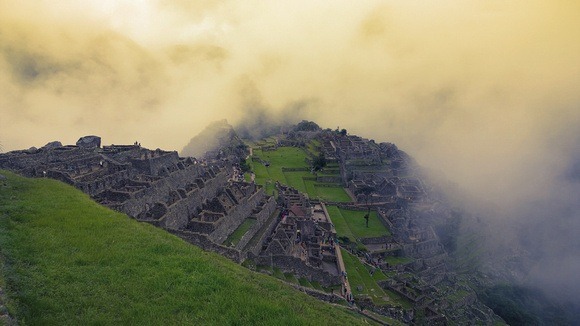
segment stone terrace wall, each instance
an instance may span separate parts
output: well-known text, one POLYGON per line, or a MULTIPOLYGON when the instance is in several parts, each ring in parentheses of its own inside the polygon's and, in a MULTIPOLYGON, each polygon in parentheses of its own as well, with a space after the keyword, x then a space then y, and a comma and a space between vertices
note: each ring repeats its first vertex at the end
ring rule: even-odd
POLYGON ((392 224, 386 215, 386 213, 384 210, 380 209, 377 210, 377 215, 382 224, 389 230, 393 230, 394 228, 392 224))
POLYGON ((162 218, 161 225, 166 228, 177 229, 185 228, 189 222, 191 214, 201 207, 204 200, 208 198, 213 198, 221 188, 227 181, 227 175, 223 172, 218 174, 215 178, 208 180, 203 188, 195 190, 188 194, 186 198, 178 201, 171 205, 168 210, 168 213, 162 218))
MULTIPOLYGON (((276 208, 276 202, 274 197, 269 197, 268 201, 264 205, 261 211, 254 215, 257 222, 251 226, 249 230, 246 233, 240 240, 236 246, 236 249, 241 250, 245 247, 261 228, 262 228, 276 208)), ((261 241, 260 244, 261 247, 261 241)))
POLYGON ((380 237, 364 238, 360 239, 362 243, 366 245, 371 244, 384 244, 391 240, 391 237, 389 236, 384 236, 380 237))
POLYGON ((177 164, 179 161, 179 157, 177 152, 169 152, 171 153, 167 153, 160 156, 149 159, 151 172, 153 172, 149 174, 153 175, 157 175, 159 174, 159 170, 163 169, 173 164, 177 164))
MULTIPOLYGON (((135 218, 141 213, 146 211, 146 204, 161 203, 166 203, 170 191, 185 187, 188 183, 195 183, 195 181, 200 175, 199 166, 190 166, 182 170, 177 170, 165 178, 155 181, 150 188, 146 188, 133 193, 132 199, 122 204, 121 210, 135 218)), ((204 187, 195 191, 188 195, 189 204, 200 203, 205 198, 213 198, 217 192, 227 181, 227 174, 222 171, 213 178, 206 181, 204 187)), ((168 221, 166 225, 171 225, 172 221, 168 221)))
POLYGON ((294 288, 307 294, 320 300, 321 300, 332 303, 341 303, 346 302, 344 298, 336 294, 333 294, 324 292, 314 289, 296 284, 290 283, 294 288))
POLYGON ((292 273, 300 277, 303 277, 311 281, 319 282, 323 286, 327 287, 341 284, 340 278, 322 270, 322 269, 315 268, 305 264, 301 259, 290 256, 260 256, 255 259, 256 264, 270 266, 279 268, 285 273, 292 273))
POLYGON ((221 243, 225 241, 229 235, 239 227, 247 217, 251 215, 252 211, 265 196, 263 188, 259 189, 249 197, 246 197, 239 201, 239 204, 234 207, 222 220, 216 228, 216 230, 210 234, 210 238, 217 243, 221 243))
POLYGON ((322 183, 326 183, 341 184, 342 182, 342 178, 339 176, 318 176, 316 179, 316 181, 322 183))
POLYGON ((68 173, 52 170, 48 170, 46 176, 53 179, 66 183, 70 185, 74 185, 74 181, 73 180, 68 173))
POLYGON ((137 169, 143 173, 151 175, 159 175, 159 171, 162 169, 179 162, 179 157, 177 152, 167 152, 169 153, 164 153, 158 156, 142 159, 131 159, 129 160, 132 166, 137 169))
POLYGON ((177 230, 171 229, 167 229, 167 231, 181 238, 189 243, 193 244, 202 248, 203 250, 210 251, 217 253, 225 257, 238 263, 241 263, 242 257, 240 251, 213 243, 206 235, 204 235, 188 231, 177 230))
POLYGON ((106 175, 102 177, 92 181, 88 182, 76 182, 76 187, 91 196, 95 196, 104 191, 115 187, 124 180, 129 179, 131 175, 129 170, 122 170, 115 173, 106 175))
POLYGON ((252 257, 257 257, 262 250, 262 245, 267 237, 271 235, 276 228, 280 220, 277 215, 271 219, 269 223, 264 225, 265 230, 264 231, 256 242, 254 246, 250 248, 244 248, 249 258, 252 257))

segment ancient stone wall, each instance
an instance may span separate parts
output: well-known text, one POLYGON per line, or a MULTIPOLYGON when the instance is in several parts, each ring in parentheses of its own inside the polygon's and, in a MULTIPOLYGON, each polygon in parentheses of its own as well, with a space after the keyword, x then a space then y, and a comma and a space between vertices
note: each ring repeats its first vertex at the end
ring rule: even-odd
MULTIPOLYGON (((165 178, 155 181, 150 188, 146 188, 138 191, 133 194, 133 198, 122 205, 122 211, 133 217, 138 217, 140 213, 145 213, 147 209, 152 203, 167 203, 169 194, 173 190, 186 188, 187 184, 194 184, 199 177, 199 172, 196 166, 190 166, 185 169, 176 171, 165 178)), ((224 172, 220 172, 213 178, 208 180, 204 183, 202 188, 195 190, 189 193, 183 204, 179 200, 180 206, 173 208, 177 211, 190 209, 192 213, 195 207, 200 207, 204 199, 215 197, 218 190, 222 188, 227 181, 227 174, 224 172), (188 209, 184 208, 184 203, 188 209)), ((171 228, 177 228, 176 225, 183 225, 183 219, 172 220, 170 215, 164 224, 171 228)))
POLYGON ((388 218, 385 211, 381 209, 378 209, 377 211, 377 215, 382 224, 389 230, 393 230, 394 228, 392 224, 388 218))
POLYGON ((169 152, 153 158, 149 159, 150 168, 152 172, 151 175, 158 175, 160 170, 165 168, 176 164, 179 162, 179 158, 178 153, 174 151, 175 152, 169 152))
POLYGON ((341 184, 342 182, 342 178, 339 176, 318 176, 316 179, 317 182, 322 183, 330 183, 341 184))
POLYGON ((292 273, 299 277, 303 277, 311 281, 319 282, 323 286, 327 287, 341 284, 340 278, 329 273, 321 269, 315 268, 305 264, 301 259, 290 256, 283 256, 278 255, 274 256, 260 256, 255 259, 255 263, 259 265, 265 265, 279 268, 283 273, 292 273))
POLYGON ((366 245, 371 244, 384 244, 391 240, 391 237, 389 236, 384 236, 380 237, 364 238, 360 239, 362 243, 366 245))
MULTIPOLYGON (((163 217, 162 225, 166 228, 177 229, 185 228, 189 222, 190 216, 200 208, 201 208, 203 201, 208 198, 213 198, 226 182, 227 178, 224 172, 218 174, 212 179, 206 181, 203 188, 195 190, 187 194, 186 198, 178 201, 169 207, 169 211, 167 215, 163 217)), ((205 232, 206 232, 210 229, 204 228, 205 232)))
POLYGON ((274 197, 269 197, 266 203, 262 206, 260 211, 252 216, 256 218, 256 223, 251 226, 246 233, 240 240, 236 246, 237 250, 242 250, 256 234, 264 225, 267 221, 269 217, 273 214, 276 208, 276 202, 274 197))
POLYGON ((241 263, 242 257, 240 251, 213 243, 206 235, 204 235, 188 231, 168 229, 166 230, 171 233, 181 238, 189 243, 193 244, 202 248, 203 250, 210 251, 217 253, 225 257, 238 263, 241 263))
POLYGON ((248 216, 250 216, 253 210, 264 197, 264 192, 262 187, 249 197, 243 198, 226 216, 211 234, 210 239, 217 243, 221 243, 225 241, 229 235, 239 227, 248 216))
MULTIPOLYGON (((175 165, 179 162, 179 157, 177 152, 165 152, 158 156, 154 156, 140 159, 130 159, 130 162, 134 168, 138 170, 142 173, 155 176, 160 175, 160 171, 165 169, 170 166, 175 165)), ((152 152, 152 155, 155 155, 155 152, 152 152)))
POLYGON ((70 185, 74 185, 74 180, 70 177, 69 173, 52 170, 48 170, 50 171, 47 171, 46 177, 52 178, 68 184, 70 185))
POLYGON ((125 180, 130 178, 131 174, 129 170, 123 170, 112 174, 108 174, 100 178, 91 181, 79 182, 75 183, 76 187, 92 196, 95 196, 104 191, 108 189, 115 188, 125 180))
POLYGON ((261 234, 260 238, 256 241, 254 246, 250 248, 246 248, 248 257, 254 256, 258 256, 259 254, 262 250, 262 246, 266 238, 272 234, 272 233, 276 228, 280 220, 277 215, 275 217, 271 219, 269 223, 266 221, 263 227, 265 228, 264 232, 261 234))
POLYGON ((336 294, 323 292, 318 290, 296 284, 291 283, 291 284, 294 288, 320 300, 332 303, 344 303, 345 299, 342 297, 336 294))

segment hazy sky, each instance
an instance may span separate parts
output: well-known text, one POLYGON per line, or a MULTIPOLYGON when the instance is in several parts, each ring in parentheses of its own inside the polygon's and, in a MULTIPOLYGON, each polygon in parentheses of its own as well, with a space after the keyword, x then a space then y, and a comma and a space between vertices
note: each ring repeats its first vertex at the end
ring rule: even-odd
POLYGON ((56 139, 70 145, 84 134, 102 135, 104 144, 140 142, 149 148, 180 149, 210 121, 226 118, 233 123, 256 107, 298 118, 314 119, 324 127, 340 127, 378 141, 392 141, 417 158, 422 165, 444 172, 450 179, 488 192, 501 201, 501 190, 531 179, 552 178, 569 164, 566 153, 579 152, 580 91, 580 4, 576 1, 502 0, 450 1, 260 1, 116 0, 0 1, 0 141, 5 151, 43 145, 56 139), (551 167, 538 172, 538 166, 551 167))
POLYGON ((392 141, 418 159, 421 164, 444 172, 449 178, 492 193, 529 179, 531 172, 536 178, 553 177, 546 171, 535 171, 538 166, 551 166, 550 171, 559 171, 569 164, 561 153, 578 152, 580 106, 580 5, 577 1, 515 0, 435 1, 275 1, 99 0, 19 1, 0 0, 0 141, 5 151, 43 145, 52 140, 73 143, 84 134, 102 135, 104 144, 141 142, 147 148, 180 149, 210 121, 226 118, 233 123, 256 106, 275 112, 292 112, 291 117, 313 119, 324 127, 340 127, 379 141, 392 141))
POLYGON ((365 1, 313 1, 65 0, 0 0, 0 141, 4 151, 39 146, 57 139, 68 145, 87 133, 102 136, 104 144, 141 142, 144 147, 179 150, 210 121, 226 118, 233 124, 257 108, 296 119, 313 119, 324 127, 339 127, 378 141, 391 141, 415 157, 422 166, 440 171, 463 188, 508 210, 550 197, 564 189, 579 187, 564 177, 580 159, 580 4, 577 0, 365 1))

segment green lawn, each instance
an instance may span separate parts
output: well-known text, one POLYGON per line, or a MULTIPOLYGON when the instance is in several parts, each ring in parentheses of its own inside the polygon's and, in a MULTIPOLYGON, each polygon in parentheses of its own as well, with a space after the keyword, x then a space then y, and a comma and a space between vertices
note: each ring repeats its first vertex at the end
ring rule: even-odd
POLYGON ((259 157, 263 160, 270 162, 272 166, 281 172, 282 167, 301 168, 309 168, 309 165, 306 161, 307 156, 306 152, 302 149, 297 147, 280 147, 274 151, 263 151, 259 149, 254 149, 254 155, 259 157))
POLYGON ((205 252, 158 228, 133 220, 126 216, 101 206, 79 191, 58 181, 46 179, 26 179, 1 170, 8 180, 0 181, 0 255, 2 261, 0 273, 5 284, 9 310, 21 322, 32 325, 95 324, 130 324, 134 325, 169 324, 224 325, 240 324, 257 325, 282 324, 359 324, 366 323, 360 316, 316 300, 268 276, 252 272, 216 254, 205 252))
POLYGON ((351 202, 352 200, 343 188, 339 186, 331 187, 322 187, 314 185, 315 190, 318 198, 326 201, 337 202, 351 202))
POLYGON ((377 216, 376 212, 372 212, 369 216, 369 228, 366 227, 366 221, 364 218, 366 211, 358 211, 342 209, 335 206, 327 206, 327 209, 333 223, 334 223, 338 236, 346 236, 353 242, 355 242, 357 238, 378 237, 390 234, 389 230, 385 228, 377 216))
MULTIPOLYGON (((266 193, 271 194, 274 190, 275 181, 278 181, 294 188, 303 193, 307 193, 311 199, 318 198, 322 200, 336 202, 350 202, 351 199, 342 187, 338 184, 333 187, 321 187, 317 186, 317 182, 313 180, 306 180, 304 179, 316 177, 308 171, 309 165, 306 160, 308 155, 303 149, 294 147, 281 147, 274 151, 263 151, 257 148, 253 150, 254 156, 270 163, 268 167, 257 161, 250 162, 252 169, 256 175, 256 183, 264 185, 266 193), (308 169, 305 171, 284 171, 285 168, 296 169, 308 169)), ((337 173, 326 175, 339 175, 337 173)), ((335 168, 333 172, 337 171, 335 168)))
POLYGON ((306 186, 306 184, 303 178, 311 176, 310 172, 305 172, 302 171, 298 172, 284 172, 284 180, 286 181, 280 181, 294 188, 303 193, 308 193, 309 197, 313 197, 311 196, 315 193, 309 192, 306 186))

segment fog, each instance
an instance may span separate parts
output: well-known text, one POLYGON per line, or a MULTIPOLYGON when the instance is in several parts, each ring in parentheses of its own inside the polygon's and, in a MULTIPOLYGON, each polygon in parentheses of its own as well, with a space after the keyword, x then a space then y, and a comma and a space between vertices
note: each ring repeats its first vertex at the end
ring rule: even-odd
POLYGON ((580 5, 574 0, 547 1, 491 0, 459 1, 212 1, 152 0, 134 1, 0 1, 0 142, 4 151, 43 145, 54 140, 73 144, 81 135, 100 134, 104 144, 141 142, 144 147, 179 150, 209 122, 226 118, 232 124, 255 119, 266 122, 278 119, 312 119, 323 127, 346 128, 349 132, 380 141, 391 141, 416 158, 419 164, 450 181, 481 204, 493 206, 499 218, 514 224, 513 241, 529 240, 531 250, 543 249, 537 258, 544 263, 532 266, 531 280, 547 289, 569 288, 580 271, 579 217, 580 103, 580 5))

